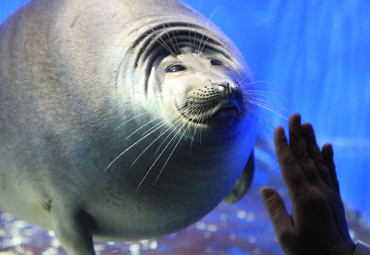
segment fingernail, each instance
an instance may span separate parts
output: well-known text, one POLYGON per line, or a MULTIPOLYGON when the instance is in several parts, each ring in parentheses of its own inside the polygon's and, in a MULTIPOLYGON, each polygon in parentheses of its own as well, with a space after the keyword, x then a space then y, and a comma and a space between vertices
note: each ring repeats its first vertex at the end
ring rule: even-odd
POLYGON ((268 199, 274 196, 275 192, 272 190, 268 188, 266 188, 262 190, 262 195, 264 199, 268 199))
POLYGON ((332 144, 327 145, 329 146, 329 150, 332 152, 333 152, 333 148, 332 144))

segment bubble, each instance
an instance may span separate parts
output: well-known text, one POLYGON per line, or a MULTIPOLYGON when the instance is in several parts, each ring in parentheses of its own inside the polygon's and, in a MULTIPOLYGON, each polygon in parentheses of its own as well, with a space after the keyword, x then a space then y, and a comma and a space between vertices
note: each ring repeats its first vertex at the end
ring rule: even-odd
POLYGON ((136 243, 131 244, 129 246, 129 250, 132 255, 140 255, 140 245, 136 243))

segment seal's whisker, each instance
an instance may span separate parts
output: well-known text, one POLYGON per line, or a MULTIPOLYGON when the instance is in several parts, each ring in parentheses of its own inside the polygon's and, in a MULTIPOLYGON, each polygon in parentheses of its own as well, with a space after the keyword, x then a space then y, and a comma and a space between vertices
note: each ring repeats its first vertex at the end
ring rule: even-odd
MULTIPOLYGON (((192 147, 194 140, 196 132, 199 126, 200 125, 196 125, 194 129, 194 132, 191 140, 189 152, 189 156, 190 156, 192 148, 192 147)), ((195 114, 199 114, 201 111, 200 107, 197 108, 200 109, 196 112, 195 113, 195 114)))
POLYGON ((244 79, 238 82, 241 89, 245 89, 244 102, 247 104, 252 104, 258 107, 267 111, 275 114, 281 118, 286 120, 288 118, 284 114, 279 112, 280 111, 287 113, 291 112, 287 109, 274 102, 273 96, 276 96, 285 101, 288 100, 279 93, 267 90, 257 89, 255 85, 260 84, 265 84, 270 82, 264 81, 255 81, 243 84, 244 79))
POLYGON ((177 39, 177 37, 174 32, 174 30, 170 30, 174 38, 177 48, 178 52, 181 53, 181 48, 177 39))
POLYGON ((193 45, 191 33, 190 27, 190 23, 187 23, 188 27, 188 35, 189 33, 188 38, 189 44, 192 52, 194 53, 195 51, 195 45, 193 45))
POLYGON ((147 135, 145 134, 149 132, 152 130, 160 125, 161 125, 169 121, 171 121, 176 117, 177 117, 175 113, 171 118, 170 116, 168 120, 163 120, 153 126, 144 132, 141 136, 147 135))
POLYGON ((162 37, 161 37, 159 32, 155 30, 154 29, 152 26, 147 26, 154 34, 155 35, 150 34, 146 34, 152 37, 156 42, 157 42, 163 46, 172 56, 176 56, 177 55, 176 53, 172 51, 171 47, 166 43, 162 37))
POLYGON ((163 123, 163 124, 150 132, 131 145, 123 151, 111 161, 111 163, 105 168, 104 172, 106 172, 116 161, 132 148, 139 143, 144 140, 144 139, 152 134, 162 126, 166 124, 167 123, 163 123))
POLYGON ((161 118, 162 117, 158 117, 156 118, 155 118, 149 121, 143 125, 138 128, 125 138, 125 140, 127 140, 139 131, 150 124, 157 120, 161 118))
POLYGON ((264 91, 252 90, 248 90, 246 94, 248 97, 248 95, 257 96, 262 96, 268 98, 266 99, 271 99, 270 95, 279 97, 280 98, 284 100, 284 101, 288 101, 288 99, 282 95, 278 93, 271 91, 264 91))
POLYGON ((193 39, 193 43, 192 43, 194 47, 194 53, 198 53, 196 49, 197 45, 196 41, 198 40, 198 35, 195 31, 194 34, 193 39))
POLYGON ((169 134, 168 134, 167 138, 166 136, 165 138, 158 147, 154 154, 155 157, 159 151, 164 144, 170 136, 170 135, 176 131, 176 129, 172 129, 174 130, 169 134))
POLYGON ((145 97, 148 99, 154 99, 161 98, 170 97, 174 97, 184 95, 180 93, 175 93, 177 94, 171 94, 161 95, 155 96, 151 96, 145 97))
POLYGON ((133 162, 131 165, 131 168, 143 154, 157 141, 172 128, 170 127, 168 127, 168 128, 161 132, 158 137, 149 144, 138 156, 133 162))
MULTIPOLYGON (((168 29, 165 25, 164 22, 161 22, 161 24, 163 28, 164 29, 168 39, 169 39, 170 42, 173 48, 173 49, 177 50, 175 45, 168 31, 168 29)), ((180 53, 180 49, 178 46, 178 50, 177 54, 175 51, 175 56, 179 54, 180 53)), ((174 33, 173 35, 174 37, 177 41, 176 36, 174 36, 174 33)), ((173 33, 173 31, 171 32, 173 33)))
POLYGON ((192 44, 194 48, 193 51, 193 53, 197 53, 196 49, 197 43, 196 42, 198 38, 198 33, 197 35, 196 31, 193 32, 194 36, 192 36, 192 42, 193 40, 192 44))
MULTIPOLYGON (((162 142, 159 146, 154 154, 154 155, 158 155, 157 154, 162 146, 168 138, 170 136, 167 136, 162 142)), ((188 110, 190 110, 188 109, 192 107, 187 107, 183 109, 188 110)), ((182 118, 176 115, 178 114, 173 115, 176 116, 177 116, 178 119, 182 118)), ((171 120, 175 119, 177 118, 174 118, 171 120)))
MULTIPOLYGON (((259 97, 260 98, 255 96, 257 95, 249 94, 245 96, 247 99, 248 100, 252 100, 257 101, 261 103, 263 103, 267 105, 274 105, 274 103, 270 101, 268 101, 259 97)), ((264 96, 268 99, 271 99, 266 95, 264 96)))
MULTIPOLYGON (((271 106, 260 101, 261 100, 256 99, 253 99, 249 100, 250 103, 255 105, 268 111, 275 114, 285 120, 288 120, 288 118, 277 111, 271 106)), ((290 112, 287 110, 286 110, 286 111, 290 112)))
MULTIPOLYGON (((176 137, 176 134, 175 134, 168 144, 166 146, 159 155, 148 170, 147 171, 146 173, 139 184, 136 190, 138 191, 141 186, 153 168, 158 161, 161 157, 165 151, 168 147, 174 137, 176 137)), ((177 133, 181 131, 181 129, 178 129, 176 133, 177 133)), ((173 129, 173 131, 176 131, 176 129, 173 129)))
MULTIPOLYGON (((182 134, 178 140, 176 144, 172 150, 170 154, 165 162, 158 175, 154 183, 155 186, 158 181, 162 173, 165 168, 165 167, 173 154, 180 142, 186 133, 190 125, 188 124, 186 128, 182 133, 182 134)), ((175 137, 179 135, 176 135, 179 133, 179 132, 177 132, 175 136, 175 137)), ((179 131, 181 130, 181 126, 179 130, 179 131)))
POLYGON ((277 108, 285 112, 289 113, 291 112, 287 109, 281 106, 274 102, 273 101, 270 97, 266 96, 265 96, 267 100, 263 99, 261 95, 258 96, 260 97, 251 96, 247 96, 247 100, 251 102, 254 102, 259 104, 258 106, 262 105, 273 108, 273 109, 277 108))
POLYGON ((198 12, 201 12, 202 4, 203 4, 203 0, 201 0, 199 1, 198 12))
POLYGON ((150 132, 154 129, 155 129, 159 126, 160 126, 166 122, 166 120, 163 120, 159 122, 152 126, 140 135, 143 136, 147 135, 146 134, 150 132))
POLYGON ((185 107, 181 110, 186 117, 189 116, 193 115, 194 116, 198 114, 202 113, 202 111, 198 111, 198 109, 204 109, 201 106, 203 105, 190 105, 185 107))
POLYGON ((204 35, 203 33, 201 40, 200 40, 198 48, 198 52, 203 53, 204 49, 207 44, 208 40, 209 42, 210 37, 208 35, 207 37, 204 41, 204 43, 203 40, 204 35), (203 43, 203 45, 201 44, 203 43))
POLYGON ((266 84, 269 82, 267 81, 256 81, 245 83, 243 82, 247 79, 248 79, 250 78, 247 77, 243 78, 244 79, 238 81, 237 84, 239 86, 243 88, 246 88, 249 89, 247 88, 252 86, 250 85, 262 84, 266 84))
MULTIPOLYGON (((253 93, 245 96, 247 101, 252 103, 255 105, 260 107, 273 113, 280 112, 282 113, 277 116, 288 114, 289 116, 292 112, 278 103, 269 95, 278 96, 280 95, 278 94, 270 93, 261 93, 263 94, 257 93, 253 93)), ((286 119, 289 117, 285 117, 282 119, 286 119)), ((283 99, 285 98, 281 97, 279 97, 283 99)))
POLYGON ((149 111, 145 111, 145 112, 135 116, 136 117, 133 117, 127 120, 122 123, 117 127, 113 130, 116 131, 124 125, 133 120, 142 116, 146 114, 149 114, 149 111))
MULTIPOLYGON (((200 120, 201 125, 204 125, 206 122, 207 121, 205 116, 203 116, 200 120)), ((202 128, 200 131, 199 137, 200 135, 199 141, 201 145, 202 142, 202 128)), ((202 107, 201 111, 205 110, 203 108, 202 107)))
MULTIPOLYGON (((204 36, 204 34, 202 34, 202 37, 199 44, 198 51, 199 52, 203 53, 205 47, 210 38, 209 36, 205 36, 207 37, 203 44, 203 45, 202 47, 202 43, 204 36)), ((209 28, 209 27, 211 23, 211 21, 214 15, 215 15, 219 8, 219 6, 217 6, 211 14, 209 18, 208 17, 208 22, 206 26, 209 28)))
POLYGON ((172 50, 162 38, 155 38, 153 35, 152 37, 153 39, 164 47, 164 49, 166 49, 172 56, 176 56, 176 53, 172 51, 172 50))
POLYGON ((239 80, 238 85, 241 88, 245 88, 246 90, 246 94, 249 95, 259 95, 257 96, 263 95, 261 96, 268 95, 272 95, 277 96, 285 101, 287 101, 286 97, 284 97, 281 93, 273 92, 274 91, 256 89, 254 85, 252 88, 252 85, 261 84, 265 84, 269 82, 265 81, 258 81, 250 82, 245 84, 241 84, 244 82, 239 80))

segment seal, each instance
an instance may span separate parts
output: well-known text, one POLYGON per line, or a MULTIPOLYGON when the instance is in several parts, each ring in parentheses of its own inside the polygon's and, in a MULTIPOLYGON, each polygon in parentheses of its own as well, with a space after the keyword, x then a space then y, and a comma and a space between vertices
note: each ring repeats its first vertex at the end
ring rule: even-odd
POLYGON ((6 21, 0 29, 0 209, 44 228, 53 230, 68 254, 94 254, 93 240, 135 240, 163 235, 177 231, 199 220, 224 199, 228 202, 235 202, 245 194, 253 178, 253 147, 256 134, 256 112, 249 99, 252 95, 251 76, 246 64, 237 48, 215 25, 187 6, 175 0, 32 0, 6 21))

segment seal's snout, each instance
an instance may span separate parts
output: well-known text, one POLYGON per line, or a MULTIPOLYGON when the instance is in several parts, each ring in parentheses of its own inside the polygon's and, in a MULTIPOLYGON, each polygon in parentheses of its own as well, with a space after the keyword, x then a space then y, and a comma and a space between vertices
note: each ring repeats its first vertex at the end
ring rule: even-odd
POLYGON ((198 123, 202 123, 209 119, 220 119, 225 120, 228 118, 238 115, 242 112, 240 105, 237 99, 238 90, 234 87, 232 82, 224 80, 222 81, 212 82, 207 86, 195 88, 188 93, 186 98, 186 102, 183 108, 179 109, 182 115, 189 120, 198 123))
POLYGON ((222 114, 231 114, 235 113, 240 114, 242 113, 242 110, 240 106, 240 102, 238 102, 238 95, 236 94, 240 93, 236 87, 231 84, 234 84, 228 81, 223 81, 218 83, 217 82, 218 89, 222 91, 221 94, 222 101, 221 99, 216 109, 214 116, 216 116, 222 114))

